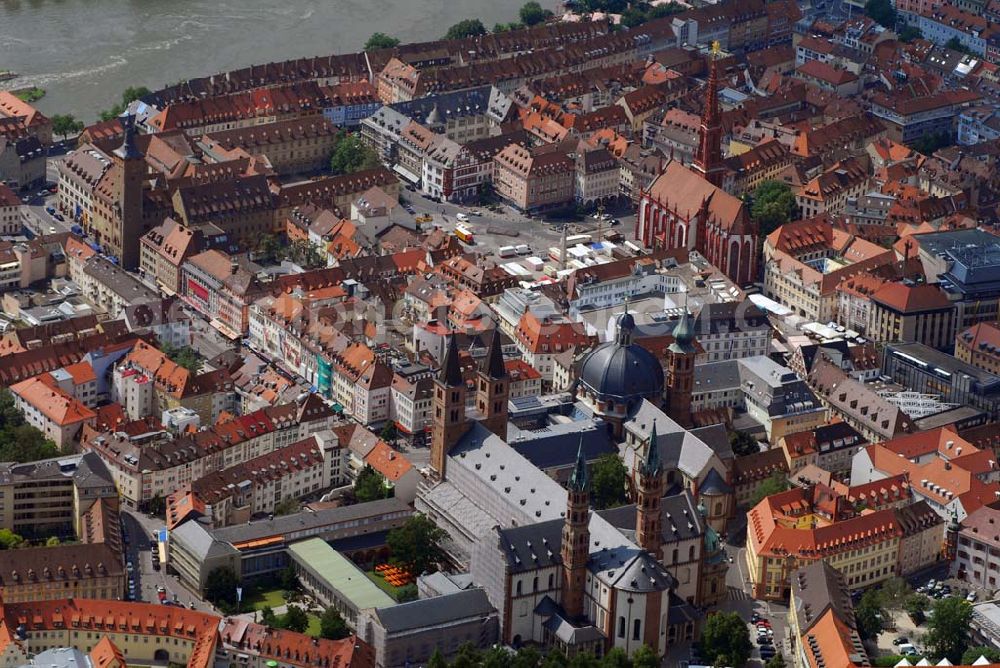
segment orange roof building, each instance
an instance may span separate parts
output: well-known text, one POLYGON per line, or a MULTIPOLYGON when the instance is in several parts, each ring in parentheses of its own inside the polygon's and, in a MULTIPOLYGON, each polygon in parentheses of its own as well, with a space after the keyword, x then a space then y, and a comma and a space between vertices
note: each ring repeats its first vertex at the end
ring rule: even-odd
POLYGON ((96 413, 74 397, 58 387, 50 374, 43 374, 14 384, 10 387, 18 408, 24 415, 27 422, 38 429, 61 448, 66 449, 74 442, 84 424, 93 422, 96 418, 96 413))

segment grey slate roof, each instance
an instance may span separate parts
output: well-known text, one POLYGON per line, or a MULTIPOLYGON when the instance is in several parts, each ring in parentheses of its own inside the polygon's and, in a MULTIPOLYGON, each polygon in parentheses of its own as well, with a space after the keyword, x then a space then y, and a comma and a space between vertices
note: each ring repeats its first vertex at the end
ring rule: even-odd
POLYGON ((192 555, 197 557, 202 562, 212 557, 221 556, 235 552, 235 548, 220 540, 214 539, 212 534, 200 523, 196 521, 188 521, 181 524, 170 531, 171 540, 183 544, 192 555))
MULTIPOLYGON (((665 543, 685 540, 702 536, 704 532, 704 522, 697 510, 697 505, 689 492, 685 490, 677 494, 663 497, 661 501, 662 533, 665 543)), ((596 511, 600 516, 627 535, 634 533, 636 525, 636 505, 632 504, 611 509, 596 511)))
POLYGON ((398 633, 411 630, 445 625, 449 623, 472 618, 485 618, 494 613, 494 608, 490 603, 486 594, 482 589, 474 588, 450 594, 410 602, 375 610, 375 615, 388 633, 398 633))
POLYGON ((617 448, 606 425, 600 419, 591 423, 582 424, 578 422, 561 423, 534 430, 522 430, 512 427, 508 427, 508 440, 511 447, 540 469, 560 468, 572 466, 582 439, 584 459, 590 464, 606 454, 617 452, 617 448))
POLYGON ((710 446, 699 438, 695 433, 686 431, 660 409, 647 400, 643 401, 633 418, 626 423, 625 428, 637 436, 639 442, 647 441, 654 419, 657 425, 657 440, 664 469, 677 469, 692 479, 699 479, 705 474, 715 452, 710 446))
POLYGON ((391 498, 343 507, 326 509, 314 512, 305 511, 289 515, 275 517, 271 520, 263 520, 216 529, 212 534, 217 540, 234 543, 258 539, 274 535, 295 533, 319 528, 333 524, 395 512, 411 511, 410 507, 399 499, 391 498))

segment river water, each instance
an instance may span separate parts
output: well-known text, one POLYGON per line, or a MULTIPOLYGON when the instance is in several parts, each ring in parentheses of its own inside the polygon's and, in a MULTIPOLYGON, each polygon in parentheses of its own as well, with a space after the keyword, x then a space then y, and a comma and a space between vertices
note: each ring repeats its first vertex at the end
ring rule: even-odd
POLYGON ((265 62, 359 50, 370 34, 379 30, 407 41, 435 40, 460 19, 479 17, 489 29, 496 23, 514 20, 521 0, 0 0, 0 70, 13 70, 22 76, 0 85, 7 88, 35 85, 44 88, 48 94, 36 104, 45 113, 71 113, 84 122, 96 121, 97 111, 111 106, 126 87, 144 85, 153 90, 186 79, 265 62))

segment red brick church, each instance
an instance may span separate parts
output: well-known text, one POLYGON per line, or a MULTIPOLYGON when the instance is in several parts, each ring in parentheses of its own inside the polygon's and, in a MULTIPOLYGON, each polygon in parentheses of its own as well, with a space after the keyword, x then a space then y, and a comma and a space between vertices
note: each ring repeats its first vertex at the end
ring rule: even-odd
POLYGON ((705 108, 701 120, 699 150, 690 169, 672 160, 665 169, 641 195, 634 237, 648 247, 667 249, 684 248, 697 251, 739 285, 746 285, 757 279, 758 231, 742 201, 720 188, 725 169, 720 147, 722 130, 718 107, 718 83, 716 62, 712 59, 707 87, 705 108))

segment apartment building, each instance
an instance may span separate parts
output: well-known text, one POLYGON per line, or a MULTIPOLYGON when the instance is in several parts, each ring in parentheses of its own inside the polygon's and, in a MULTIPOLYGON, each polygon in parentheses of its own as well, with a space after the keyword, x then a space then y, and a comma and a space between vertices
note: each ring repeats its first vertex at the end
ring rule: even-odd
POLYGON ((316 433, 304 439, 219 471, 213 471, 191 483, 191 491, 198 503, 204 506, 206 519, 214 528, 245 522, 254 517, 272 514, 281 502, 291 499, 301 499, 327 490, 331 487, 347 484, 347 448, 341 446, 333 432, 327 430, 316 433))
POLYGON ((298 402, 265 408, 191 434, 175 435, 161 431, 131 436, 124 432, 99 432, 93 429, 87 432, 81 446, 84 451, 93 451, 101 456, 114 478, 124 504, 131 508, 143 508, 156 496, 165 498, 183 485, 188 485, 214 471, 220 471, 292 444, 334 424, 334 412, 318 397, 310 395, 298 402))
POLYGON ((121 553, 105 543, 83 543, 46 547, 35 547, 0 551, 0 594, 5 604, 32 603, 68 597, 75 599, 120 599, 125 593, 126 573, 123 566, 121 553))
POLYGON ((21 209, 22 203, 20 199, 12 189, 5 184, 0 183, 0 235, 14 235, 19 234, 22 228, 22 220, 21 209))
POLYGON ((96 418, 96 413, 75 397, 61 389, 51 374, 45 373, 20 382, 9 387, 14 397, 16 407, 24 416, 27 423, 38 429, 46 438, 51 440, 63 451, 73 451, 84 425, 93 423, 96 418))
POLYGON ((568 205, 574 199, 575 163, 557 144, 544 148, 530 149, 517 144, 511 144, 497 154, 494 160, 494 188, 500 197, 519 210, 525 212, 556 208, 568 205))
POLYGON ((868 325, 866 329, 867 336, 876 341, 907 343, 916 342, 938 349, 949 348, 955 343, 955 308, 944 291, 936 285, 923 283, 919 284, 905 281, 887 283, 872 293, 868 325))
POLYGON ((955 339, 955 357, 960 361, 978 368, 995 375, 1000 376, 1000 323, 980 323, 960 333, 955 339))
POLYGON ((803 431, 812 431, 827 422, 827 411, 806 383, 795 372, 765 356, 739 359, 741 385, 744 395, 747 414, 764 427, 769 443, 776 444, 787 434, 803 431))
POLYGON ((849 475, 854 455, 869 443, 860 434, 846 422, 840 421, 818 427, 811 431, 805 431, 788 434, 778 441, 778 446, 784 454, 787 462, 790 479, 794 479, 798 473, 808 466, 814 466, 829 472, 838 478, 844 478, 849 475))
POLYGON ((851 158, 835 164, 818 176, 803 185, 796 194, 796 202, 804 218, 811 218, 823 214, 836 215, 842 213, 849 199, 856 198, 867 190, 869 183, 868 168, 859 159, 851 158))
POLYGON ((240 338, 246 333, 249 325, 248 318, 249 305, 264 294, 264 288, 248 266, 247 262, 218 250, 208 250, 191 257, 181 268, 181 297, 210 320, 212 325, 229 338, 240 338))
POLYGON ((242 128, 213 132, 204 136, 199 143, 207 155, 221 161, 234 152, 239 152, 257 157, 264 157, 273 169, 280 175, 312 172, 327 166, 337 140, 339 131, 336 125, 322 116, 287 120, 242 128))

